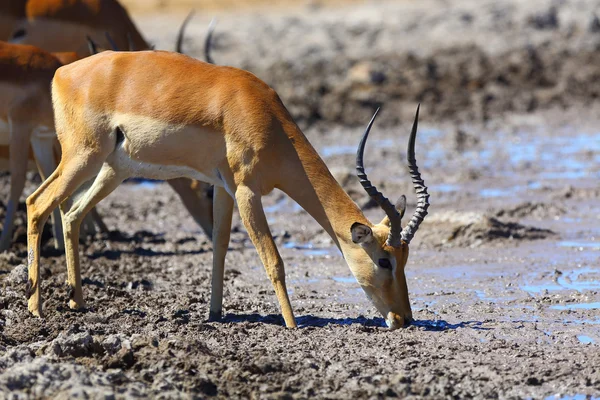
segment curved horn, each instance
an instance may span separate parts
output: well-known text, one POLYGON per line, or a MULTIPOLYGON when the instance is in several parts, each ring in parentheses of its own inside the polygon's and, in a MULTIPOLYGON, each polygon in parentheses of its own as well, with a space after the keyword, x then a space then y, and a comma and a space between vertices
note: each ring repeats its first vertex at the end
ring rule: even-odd
POLYGON ((98 53, 97 47, 96 43, 92 40, 90 36, 86 36, 89 51, 91 55, 94 55, 98 53))
POLYGON ((118 47, 111 36, 107 30, 105 33, 105 36, 110 45, 114 52, 115 51, 120 51, 118 47))
POLYGON ((387 239, 388 246, 397 247, 401 245, 401 218, 399 213, 394 206, 382 193, 378 191, 376 187, 372 185, 367 176, 364 169, 363 156, 366 143, 370 130, 379 111, 378 107, 369 123, 358 147, 356 158, 356 167, 359 180, 364 189, 375 202, 384 210, 390 221, 390 232, 387 239))
POLYGON ((184 20, 178 32, 178 33, 176 41, 176 52, 184 54, 183 53, 182 46, 186 27, 189 22, 194 15, 196 11, 192 10, 191 10, 184 20))
POLYGON ((428 212, 427 211, 429 207, 429 194, 417 166, 415 156, 415 142, 418 123, 420 104, 418 105, 408 145, 407 154, 408 167, 418 200, 416 210, 408 223, 402 231, 402 240, 408 244, 412 239, 428 212))
POLYGON ((216 26, 216 18, 213 18, 210 23, 208 28, 207 35, 205 40, 205 44, 204 49, 206 63, 207 62, 211 64, 215 64, 210 54, 210 50, 212 46, 212 39, 216 26))
POLYGON ((128 31, 127 35, 128 45, 129 49, 127 50, 132 51, 137 51, 136 47, 133 41, 131 34, 128 31))

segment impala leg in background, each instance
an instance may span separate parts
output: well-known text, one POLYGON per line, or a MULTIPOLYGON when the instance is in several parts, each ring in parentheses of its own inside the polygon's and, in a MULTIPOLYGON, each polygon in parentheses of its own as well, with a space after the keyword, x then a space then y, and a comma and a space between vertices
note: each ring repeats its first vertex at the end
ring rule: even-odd
POLYGON ((205 188, 208 184, 201 182, 196 182, 187 178, 175 178, 167 181, 170 185, 180 197, 184 205, 197 224, 201 226, 205 233, 209 238, 213 238, 213 219, 212 215, 213 209, 213 202, 211 198, 207 196, 205 188), (196 190, 192 186, 196 183, 198 187, 196 190))
POLYGON ((10 195, 6 211, 6 215, 2 232, 0 236, 0 252, 8 250, 11 246, 14 223, 14 219, 17 209, 20 197, 22 195, 25 183, 28 163, 29 140, 30 136, 31 128, 27 126, 21 125, 9 120, 9 126, 10 136, 9 149, 10 153, 9 166, 11 177, 10 195))
POLYGON ((81 224, 87 213, 100 201, 113 191, 123 182, 126 177, 118 174, 109 164, 104 164, 102 168, 90 187, 73 205, 70 209, 65 210, 66 207, 61 207, 63 214, 63 224, 68 275, 67 279, 67 283, 70 289, 69 298, 70 296, 69 306, 73 309, 79 309, 85 307, 82 289, 79 255, 79 236, 81 224))
MULTIPOLYGON (((57 166, 53 149, 55 137, 50 139, 44 138, 38 138, 34 137, 31 141, 31 145, 34 153, 34 155, 42 180, 46 180, 54 171, 57 166)), ((60 210, 57 208, 52 212, 51 217, 53 228, 54 242, 55 248, 60 250, 64 249, 64 242, 62 226, 62 222, 60 216, 60 210)))
POLYGON ((267 274, 273 285, 281 308, 283 317, 288 328, 297 326, 293 313, 287 291, 285 280, 285 274, 284 265, 270 231, 262 205, 260 193, 254 191, 246 186, 238 186, 235 194, 241 219, 253 243, 256 248, 266 270, 267 274))
POLYGON ((223 288, 224 274, 224 265, 230 239, 230 235, 232 220, 234 201, 230 194, 222 187, 215 186, 214 190, 213 205, 213 263, 211 293, 211 298, 209 320, 213 321, 221 319, 222 313, 223 288))
POLYGON ((95 207, 90 210, 89 215, 92 219, 101 233, 108 233, 110 232, 107 226, 98 212, 96 207, 95 207))

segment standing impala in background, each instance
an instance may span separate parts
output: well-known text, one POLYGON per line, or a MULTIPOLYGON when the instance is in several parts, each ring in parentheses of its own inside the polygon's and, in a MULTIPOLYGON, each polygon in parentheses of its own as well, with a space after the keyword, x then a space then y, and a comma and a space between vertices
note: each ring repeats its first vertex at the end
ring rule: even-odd
MULTIPOLYGON (((49 53, 35 46, 17 45, 0 41, 0 170, 8 170, 12 173, 9 199, 2 231, 0 235, 0 252, 6 251, 10 247, 17 205, 24 188, 27 170, 35 169, 35 163, 43 180, 56 169, 59 150, 55 132, 50 90, 50 83, 57 68, 78 59, 77 53, 49 53)), ((55 245, 58 248, 64 248, 60 213, 56 212, 52 215, 55 245)), ((101 230, 107 230, 94 208, 94 217, 101 230)), ((93 232, 93 223, 88 221, 86 232, 93 232)))
MULTIPOLYGON (((146 50, 150 48, 137 29, 123 6, 116 0, 10 0, 0 8, 0 17, 3 11, 13 22, 18 10, 24 9, 25 18, 14 24, 11 43, 34 45, 51 52, 75 51, 82 58, 89 55, 88 36, 102 48, 113 48, 135 50, 146 50), (13 5, 8 9, 8 3, 13 5)), ((208 185, 185 178, 179 178, 167 181, 177 193, 188 211, 208 236, 212 238, 212 200, 208 194, 208 185)), ((180 51, 185 24, 189 21, 188 17, 180 29, 177 40, 177 50, 180 51)), ((204 53, 208 55, 208 46, 204 53)))
POLYGON ((63 213, 68 280, 71 289, 70 308, 84 308, 77 237, 82 219, 88 211, 132 175, 164 180, 185 176, 214 184, 214 250, 210 317, 215 320, 221 316, 222 306, 224 262, 229 242, 234 199, 238 205, 240 216, 273 284, 287 327, 296 326, 285 283, 284 266, 268 226, 261 201, 262 196, 278 188, 300 204, 328 232, 342 252, 354 276, 392 329, 398 328, 412 319, 404 270, 408 256, 408 245, 427 212, 429 196, 418 171, 414 155, 418 110, 409 141, 408 160, 413 182, 419 196, 418 208, 405 229, 400 226, 406 200, 394 207, 368 180, 362 164, 362 155, 372 120, 359 147, 357 165, 362 186, 388 214, 380 224, 372 224, 336 181, 325 164, 297 126, 275 92, 251 73, 234 68, 211 65, 176 53, 160 52, 105 52, 58 69, 53 81, 52 94, 57 133, 63 152, 59 168, 27 199, 29 276, 28 285, 28 309, 38 317, 42 312, 40 273, 40 234, 49 214, 60 205, 63 213), (68 210, 64 201, 83 183, 92 179, 92 185, 68 210))

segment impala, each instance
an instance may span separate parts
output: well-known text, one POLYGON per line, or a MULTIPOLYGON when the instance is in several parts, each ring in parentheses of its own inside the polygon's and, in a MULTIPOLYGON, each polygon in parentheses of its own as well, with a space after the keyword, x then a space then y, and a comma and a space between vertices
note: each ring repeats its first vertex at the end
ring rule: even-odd
POLYGON ((11 42, 15 43, 36 45, 48 51, 55 52, 68 50, 77 52, 81 58, 89 55, 87 46, 86 35, 90 37, 103 48, 110 48, 111 44, 104 33, 109 32, 117 47, 123 49, 131 48, 136 49, 148 49, 149 47, 135 26, 124 7, 116 0, 27 0, 25 10, 26 18, 21 21, 14 26, 11 42))
MULTIPOLYGON (((14 25, 11 43, 31 44, 52 52, 63 51, 74 51, 82 58, 89 55, 88 36, 102 48, 114 48, 136 50, 145 50, 150 48, 137 29, 126 11, 117 0, 9 0, 0 7, 0 23, 4 15, 14 25)), ((208 193, 208 185, 182 178, 167 181, 177 193, 188 211, 208 236, 212 237, 212 200, 208 193)), ((177 39, 177 50, 181 51, 184 29, 191 16, 191 13, 180 28, 177 39)), ((207 39, 206 56, 209 57, 209 39, 207 39)), ((94 218, 100 218, 94 211, 94 218)))
MULTIPOLYGON (((51 54, 33 46, 15 45, 0 41, 0 169, 11 171, 11 184, 5 219, 0 237, 0 252, 7 250, 11 243, 15 212, 25 184, 25 176, 28 169, 34 169, 36 164, 43 179, 49 176, 57 166, 57 156, 60 151, 54 130, 53 114, 50 91, 50 84, 56 68, 79 59, 75 53, 57 53, 51 54)), ((63 248, 63 237, 59 213, 55 212, 53 218, 54 240, 57 248, 63 248)), ((93 209, 93 214, 101 230, 107 229, 93 209)), ((88 222, 86 231, 93 230, 93 223, 88 222)))
POLYGON ((363 153, 372 119, 358 148, 357 169, 361 183, 367 192, 383 209, 387 216, 378 224, 371 223, 336 181, 321 158, 295 123, 276 93, 270 87, 250 73, 239 69, 212 65, 176 53, 160 52, 129 53, 105 52, 58 69, 53 81, 52 94, 57 133, 63 152, 59 167, 27 200, 29 281, 28 286, 28 308, 34 315, 41 315, 40 268, 40 233, 49 214, 59 205, 63 211, 65 243, 71 308, 84 308, 77 238, 83 216, 127 178, 134 176, 163 179, 185 176, 214 184, 213 263, 210 319, 219 319, 222 313, 224 263, 229 241, 234 200, 238 206, 241 219, 273 284, 287 327, 296 326, 286 287, 283 262, 270 232, 260 198, 276 188, 286 193, 308 212, 330 235, 343 254, 355 278, 392 329, 402 326, 412 318, 404 270, 408 256, 408 245, 427 212, 429 196, 419 174, 414 156, 418 109, 408 145, 408 164, 419 201, 414 215, 403 230, 400 225, 405 206, 404 196, 394 207, 369 181, 363 167, 363 153), (82 183, 93 179, 91 186, 68 210, 64 202, 82 183))

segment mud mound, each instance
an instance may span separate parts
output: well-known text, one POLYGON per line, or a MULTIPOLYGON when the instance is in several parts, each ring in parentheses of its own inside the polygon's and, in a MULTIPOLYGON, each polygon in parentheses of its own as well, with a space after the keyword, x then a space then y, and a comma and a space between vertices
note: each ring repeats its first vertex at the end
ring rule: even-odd
POLYGON ((504 222, 481 213, 469 212, 443 212, 430 215, 424 224, 423 242, 438 247, 472 247, 510 240, 529 240, 544 239, 555 235, 553 231, 519 224, 515 222, 504 222))
POLYGON ((496 217, 501 218, 527 218, 544 219, 557 217, 566 213, 565 209, 555 204, 550 204, 526 202, 512 208, 502 209, 496 213, 496 217))

